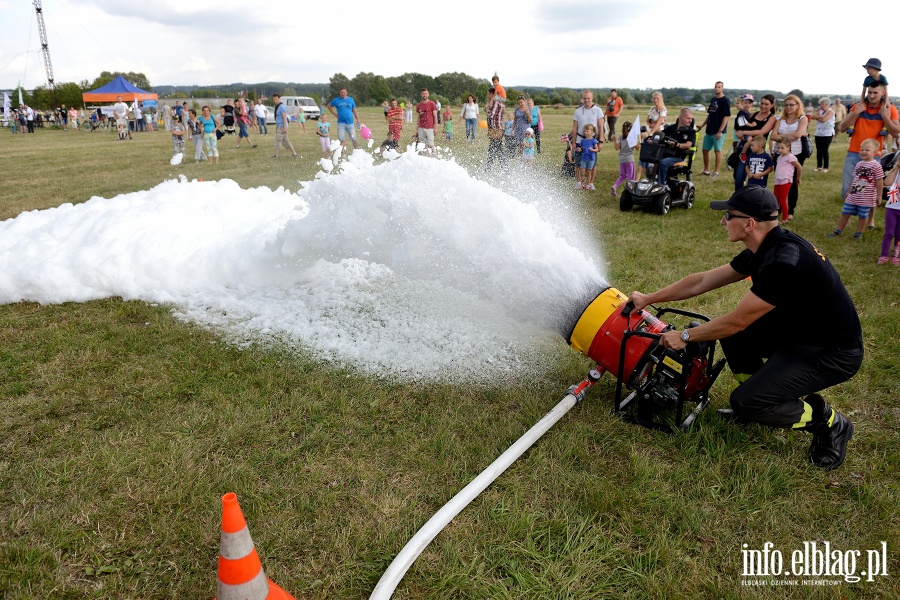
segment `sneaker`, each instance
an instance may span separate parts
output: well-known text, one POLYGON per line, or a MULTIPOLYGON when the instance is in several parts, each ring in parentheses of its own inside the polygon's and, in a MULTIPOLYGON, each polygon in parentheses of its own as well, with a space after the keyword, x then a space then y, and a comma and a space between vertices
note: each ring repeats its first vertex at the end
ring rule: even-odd
POLYGON ((711 177, 719 177, 720 175, 721 174, 717 171, 711 174, 711 177))
MULTIPOLYGON (((807 426, 807 429, 812 432, 813 438, 809 452, 809 460, 811 464, 829 470, 837 469, 845 461, 847 444, 852 437, 854 429, 852 422, 838 412, 833 410, 818 393, 807 397, 807 402, 818 399, 821 403, 821 413, 817 420, 819 424, 807 426), (833 414, 833 420, 831 425, 826 424, 833 414)), ((814 405, 814 414, 818 411, 814 405)))
POLYGON ((610 192, 612 196, 612 197, 616 198, 617 196, 617 191, 615 186, 613 186, 610 188, 610 192))
POLYGON ((863 235, 862 232, 856 231, 858 232, 854 232, 853 237, 854 240, 861 240, 863 235))
POLYGON ((823 168, 822 171, 822 173, 828 173, 828 169, 827 168, 823 168))
POLYGON ((836 238, 841 236, 843 231, 835 229, 832 233, 827 234, 828 239, 829 238, 836 238))
POLYGON ((710 176, 710 172, 708 171, 702 171, 701 174, 701 176, 710 176))
POLYGON ((891 265, 896 266, 900 267, 900 257, 896 256, 895 256, 891 258, 891 265))
POLYGON ((577 181, 575 183, 575 189, 583 189, 581 182, 577 181))
POLYGON ((586 189, 592 191, 596 190, 595 189, 595 185, 592 183, 585 188, 586 189))
POLYGON ((886 256, 881 256, 877 261, 878 266, 879 265, 883 265, 888 263, 890 259, 886 256))
POLYGON ((876 229, 875 225, 868 225, 867 228, 867 230, 872 231, 876 229))

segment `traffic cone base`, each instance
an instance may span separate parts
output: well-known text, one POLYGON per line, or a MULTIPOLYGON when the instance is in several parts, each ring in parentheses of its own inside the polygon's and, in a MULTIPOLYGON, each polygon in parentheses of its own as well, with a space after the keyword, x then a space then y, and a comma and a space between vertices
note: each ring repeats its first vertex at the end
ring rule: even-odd
POLYGON ((269 593, 265 600, 295 600, 293 596, 281 588, 276 584, 270 580, 268 580, 269 588, 269 593))
POLYGON ((217 600, 295 600, 292 596, 267 578, 262 568, 260 560, 243 515, 238 504, 236 494, 230 493, 222 497, 223 511, 217 581, 217 600))

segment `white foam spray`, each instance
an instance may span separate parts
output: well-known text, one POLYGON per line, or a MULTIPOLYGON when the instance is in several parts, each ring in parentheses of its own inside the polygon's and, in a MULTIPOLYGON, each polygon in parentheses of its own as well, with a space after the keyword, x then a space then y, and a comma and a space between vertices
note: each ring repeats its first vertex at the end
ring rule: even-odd
POLYGON ((296 194, 284 189, 242 189, 234 182, 167 181, 149 190, 25 213, 0 224, 0 302, 30 301, 56 303, 113 297, 167 303, 178 317, 220 330, 233 343, 281 343, 376 374, 404 378, 484 380, 540 367, 548 339, 559 339, 551 331, 572 303, 605 286, 595 247, 575 224, 562 199, 540 186, 522 186, 515 197, 472 177, 453 161, 386 152, 376 165, 371 154, 359 150, 345 159, 336 174, 321 172, 296 194))

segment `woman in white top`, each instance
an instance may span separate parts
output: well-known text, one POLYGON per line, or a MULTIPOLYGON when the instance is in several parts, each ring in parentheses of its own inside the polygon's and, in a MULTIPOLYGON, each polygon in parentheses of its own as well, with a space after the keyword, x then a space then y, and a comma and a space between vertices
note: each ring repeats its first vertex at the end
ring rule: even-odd
MULTIPOLYGON (((791 94, 785 98, 782 116, 772 131, 771 138, 776 141, 784 140, 791 143, 791 152, 802 166, 806 158, 801 152, 802 148, 801 136, 807 136, 808 119, 805 115, 802 103, 798 96, 791 94)), ((793 219, 799 193, 799 175, 796 175, 788 195, 789 220, 793 219)))
POLYGON ((829 147, 835 135, 835 123, 836 117, 835 112, 832 108, 830 98, 824 97, 819 99, 819 110, 810 117, 817 121, 816 125, 815 138, 817 165, 816 171, 823 172, 828 172, 829 162, 829 147))
POLYGON ((466 134, 466 140, 474 144, 477 127, 477 120, 479 113, 479 107, 472 94, 468 95, 466 103, 464 103, 460 114, 460 117, 465 120, 466 134))
POLYGON ((659 130, 666 124, 667 118, 667 109, 664 103, 663 95, 657 91, 652 94, 652 105, 648 112, 646 123, 647 127, 647 137, 651 136, 659 130))

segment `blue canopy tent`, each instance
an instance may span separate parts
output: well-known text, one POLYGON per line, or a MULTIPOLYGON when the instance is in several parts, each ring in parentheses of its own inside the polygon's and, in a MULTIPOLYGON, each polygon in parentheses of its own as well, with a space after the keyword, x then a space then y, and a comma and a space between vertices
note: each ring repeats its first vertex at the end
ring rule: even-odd
POLYGON ((95 103, 100 102, 116 102, 119 96, 125 101, 144 100, 157 100, 159 96, 155 93, 145 91, 135 86, 121 76, 117 76, 113 81, 99 88, 82 94, 83 101, 87 103, 91 102, 95 103))

